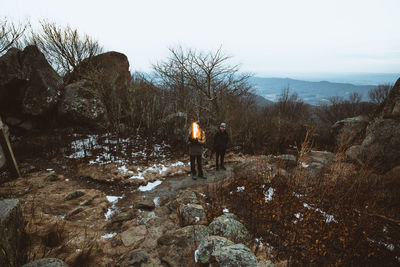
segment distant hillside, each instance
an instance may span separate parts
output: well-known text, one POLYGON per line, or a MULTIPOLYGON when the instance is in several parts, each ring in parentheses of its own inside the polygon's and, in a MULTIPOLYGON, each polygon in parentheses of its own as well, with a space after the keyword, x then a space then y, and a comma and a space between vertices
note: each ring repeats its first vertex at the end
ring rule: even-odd
POLYGON ((254 86, 256 93, 270 101, 277 101, 282 90, 289 87, 291 92, 296 92, 298 95, 304 102, 315 105, 326 103, 329 97, 336 96, 347 98, 351 93, 356 92, 362 95, 362 101, 369 101, 368 92, 376 86, 374 85, 356 85, 348 83, 334 83, 326 81, 314 82, 298 80, 287 78, 272 78, 252 77, 251 81, 254 86))

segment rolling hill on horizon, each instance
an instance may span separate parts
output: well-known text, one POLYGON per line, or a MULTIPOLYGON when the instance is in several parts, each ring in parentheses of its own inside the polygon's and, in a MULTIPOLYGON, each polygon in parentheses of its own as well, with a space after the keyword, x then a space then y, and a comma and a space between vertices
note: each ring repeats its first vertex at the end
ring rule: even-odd
POLYGON ((297 93, 299 98, 303 100, 306 103, 314 105, 318 105, 328 103, 329 97, 338 96, 347 99, 350 94, 355 92, 362 95, 362 101, 369 101, 368 92, 372 89, 376 87, 376 85, 356 85, 349 83, 337 83, 326 81, 313 82, 288 78, 273 78, 253 77, 249 80, 253 84, 255 91, 253 92, 268 100, 276 102, 284 89, 289 88, 290 93, 297 93))

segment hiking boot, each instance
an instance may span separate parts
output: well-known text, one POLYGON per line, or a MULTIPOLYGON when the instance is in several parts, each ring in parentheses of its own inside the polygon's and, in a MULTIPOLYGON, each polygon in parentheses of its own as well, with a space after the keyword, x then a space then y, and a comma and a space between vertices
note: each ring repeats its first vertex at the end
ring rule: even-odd
POLYGON ((196 180, 197 179, 196 174, 193 174, 191 175, 193 180, 196 180))
POLYGON ((225 166, 221 166, 221 169, 226 170, 225 166))
POLYGON ((203 179, 207 179, 207 176, 206 178, 203 174, 202 176, 198 176, 203 179))

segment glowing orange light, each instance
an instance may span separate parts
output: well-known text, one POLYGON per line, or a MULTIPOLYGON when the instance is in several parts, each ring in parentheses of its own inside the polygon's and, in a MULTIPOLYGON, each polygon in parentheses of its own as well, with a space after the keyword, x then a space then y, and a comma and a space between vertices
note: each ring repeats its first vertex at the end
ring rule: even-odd
POLYGON ((201 136, 200 129, 199 125, 195 122, 193 122, 192 125, 192 138, 195 139, 200 139, 200 134, 201 136))

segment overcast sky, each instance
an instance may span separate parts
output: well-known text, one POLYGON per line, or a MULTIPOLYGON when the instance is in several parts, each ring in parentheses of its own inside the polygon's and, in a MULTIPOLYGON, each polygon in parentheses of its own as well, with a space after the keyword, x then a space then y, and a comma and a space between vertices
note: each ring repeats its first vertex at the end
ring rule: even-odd
POLYGON ((15 21, 29 19, 33 25, 37 25, 37 21, 45 18, 63 25, 69 25, 99 40, 106 50, 112 50, 124 53, 128 56, 132 70, 151 71, 151 65, 168 57, 168 48, 179 45, 204 51, 217 50, 221 45, 224 52, 233 57, 232 64, 240 63, 242 71, 250 71, 257 74, 280 73, 351 72, 399 73, 400 67, 400 0, 240 0, 118 0, 108 1, 96 0, 1 0, 0 16, 5 16, 15 21))

